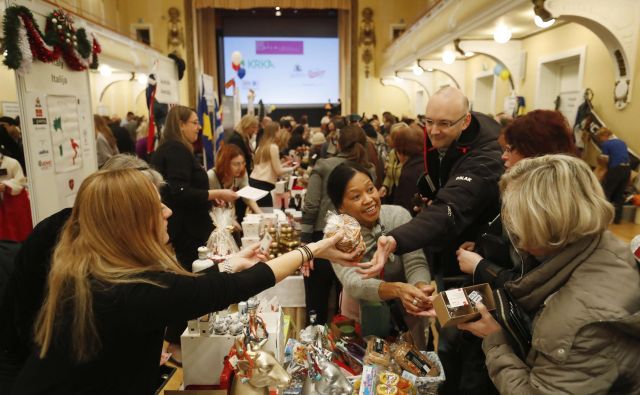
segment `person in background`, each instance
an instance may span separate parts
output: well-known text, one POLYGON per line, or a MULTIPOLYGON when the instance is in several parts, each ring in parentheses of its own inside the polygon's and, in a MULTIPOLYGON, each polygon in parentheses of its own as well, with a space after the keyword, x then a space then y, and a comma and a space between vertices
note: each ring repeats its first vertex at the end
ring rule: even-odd
MULTIPOLYGON (((502 288, 507 281, 515 280, 529 271, 535 264, 526 256, 521 256, 512 244, 508 235, 504 232, 500 215, 490 221, 481 237, 474 242, 463 243, 457 251, 457 257, 461 271, 473 276, 474 284, 488 283, 493 289, 502 288)), ((507 172, 522 159, 551 154, 559 154, 576 155, 576 149, 568 122, 560 112, 549 110, 534 110, 515 120, 502 130, 499 140, 504 150, 502 157, 507 172)))
POLYGON ((375 131, 373 127, 369 123, 365 123, 361 126, 367 136, 367 155, 370 162, 374 165, 376 173, 376 187, 380 187, 384 179, 384 161, 379 158, 378 152, 376 148, 377 138, 378 135, 375 131))
POLYGON ((288 146, 288 150, 295 150, 301 147, 306 146, 310 146, 309 141, 305 138, 305 134, 307 131, 303 125, 298 125, 293 130, 291 134, 291 138, 289 139, 288 146))
POLYGON ((137 140, 137 136, 136 131, 139 124, 140 120, 132 111, 128 111, 125 118, 121 121, 120 126, 124 128, 128 131, 130 139, 135 142, 137 140))
POLYGON ((323 157, 325 158, 335 156, 337 153, 337 143, 339 136, 339 131, 346 126, 345 118, 341 116, 335 116, 329 124, 327 128, 328 132, 326 136, 327 141, 323 147, 323 157))
POLYGON ((388 147, 391 149, 388 154, 387 160, 385 164, 385 178, 381 187, 380 188, 380 195, 386 203, 393 202, 393 197, 395 193, 400 177, 402 166, 399 161, 394 146, 395 137, 400 129, 408 128, 409 126, 404 123, 397 123, 392 126, 390 131, 386 137, 388 147))
MULTIPOLYGON (((225 189, 233 191, 237 191, 250 184, 249 183, 245 167, 246 167, 244 156, 240 148, 233 144, 224 144, 221 148, 217 155, 215 167, 207 171, 209 179, 209 187, 212 189, 225 189)), ((254 200, 246 199, 243 198, 245 205, 250 208, 253 213, 262 213, 262 211, 258 206, 254 200)), ((233 225, 240 231, 239 225, 238 214, 234 203, 226 203, 233 207, 236 224, 233 225)))
POLYGON ((424 137, 422 129, 416 125, 398 128, 394 140, 394 145, 396 153, 401 169, 397 186, 393 195, 392 204, 402 206, 415 217, 418 213, 413 209, 415 205, 414 198, 418 193, 417 182, 424 170, 423 154, 423 146, 424 137))
MULTIPOLYGON (((39 222, 22 245, 15 259, 15 267, 8 281, 6 293, 0 304, 0 357, 0 393, 9 394, 14 381, 23 365, 33 350, 33 327, 38 312, 43 304, 46 288, 46 279, 50 268, 52 255, 64 225, 71 214, 71 208, 65 208, 39 222)), ((103 166, 103 170, 136 169, 153 183, 158 189, 165 183, 159 173, 149 167, 145 161, 129 155, 119 154, 109 159, 103 166)))
POLYGON ((278 146, 276 143, 276 134, 279 129, 279 124, 275 122, 271 122, 265 126, 262 140, 256 151, 255 160, 255 166, 250 175, 249 184, 253 187, 270 192, 256 203, 258 207, 274 207, 271 191, 275 189, 275 185, 279 176, 292 172, 296 167, 284 167, 281 163, 278 146))
POLYGON ((627 145, 621 140, 614 137, 612 131, 604 127, 598 131, 597 136, 601 151, 598 161, 607 166, 607 171, 602 182, 605 195, 610 202, 614 205, 615 209, 614 224, 620 223, 622 215, 622 206, 624 202, 624 193, 629 181, 631 172, 629 155, 627 145))
MULTIPOLYGON (((376 171, 368 161, 366 149, 367 139, 362 129, 355 125, 348 125, 341 130, 338 142, 338 154, 334 157, 318 160, 309 177, 307 192, 305 196, 303 213, 302 218, 301 241, 306 243, 322 239, 325 225, 327 212, 335 209, 329 197, 327 183, 332 170, 341 163, 349 161, 358 163, 371 170, 373 176, 376 171)), ((339 295, 340 284, 331 266, 330 262, 322 260, 315 260, 313 269, 305 279, 305 291, 308 316, 311 311, 316 312, 316 324, 327 324, 329 317, 328 307, 330 300, 329 295, 334 284, 339 295)))
POLYGON ((9 240, 19 242, 24 241, 31 232, 32 226, 31 208, 28 194, 26 189, 27 185, 27 180, 24 175, 20 164, 17 160, 0 152, 0 240, 9 240))
POLYGON ((460 329, 468 331, 481 338, 489 375, 501 394, 639 394, 640 387, 640 273, 629 246, 608 231, 614 212, 593 172, 584 161, 568 155, 548 155, 520 161, 504 175, 501 181, 503 222, 517 249, 534 257, 538 265, 518 280, 505 283, 505 287, 524 314, 532 318, 532 341, 529 349, 520 354, 507 333, 482 304, 478 305, 481 320, 458 325, 460 329))
POLYGON ((256 150, 259 145, 264 131, 264 129, 268 123, 272 122, 272 120, 269 116, 264 116, 260 122, 260 127, 257 133, 256 138, 256 150))
POLYGON ((0 118, 0 153, 17 160, 22 168, 23 173, 27 173, 26 165, 23 147, 21 130, 18 121, 10 117, 4 116, 0 118))
POLYGON ((120 153, 126 153, 135 154, 135 146, 134 139, 132 139, 129 130, 122 126, 121 125, 122 122, 120 118, 116 116, 113 116, 108 124, 108 125, 111 130, 114 137, 115 137, 117 146, 120 153))
MULTIPOLYGON (((347 267, 337 264, 331 264, 343 288, 341 300, 341 313, 361 323, 363 336, 370 335, 386 338, 391 334, 393 320, 403 320, 411 332, 414 343, 421 351, 426 349, 430 321, 416 315, 424 306, 422 301, 426 301, 425 292, 429 293, 432 289, 429 271, 424 253, 420 250, 397 256, 386 265, 383 277, 363 280, 357 272, 355 267, 347 267), (396 308, 392 301, 400 299, 402 306, 400 316, 393 317, 389 307, 396 308), (385 301, 392 303, 381 303, 385 301)), ((408 211, 398 206, 381 205, 380 197, 368 170, 358 163, 344 162, 336 167, 330 174, 328 182, 328 195, 339 213, 348 214, 359 222, 362 235, 366 245, 365 260, 374 253, 378 236, 385 232, 410 221, 411 217, 408 211)))
POLYGON ((94 123, 96 134, 96 141, 98 165, 99 168, 103 166, 106 161, 113 156, 119 153, 116 140, 104 117, 98 115, 94 115, 94 123))
MULTIPOLYGON (((234 191, 226 189, 211 189, 206 171, 194 156, 192 144, 197 140, 200 127, 196 112, 185 106, 175 106, 169 111, 160 143, 152 159, 152 165, 164 178, 167 184, 161 191, 163 202, 173 211, 168 228, 170 239, 179 263, 186 271, 191 271, 193 261, 197 259, 197 248, 204 245, 213 230, 213 224, 209 213, 214 199, 233 202, 239 197, 234 191)), ((176 362, 181 362, 180 349, 180 336, 186 326, 186 321, 182 324, 177 323, 167 328, 166 339, 169 343, 167 351, 172 353, 176 362)))
POLYGON ((245 157, 247 171, 250 172, 253 170, 253 151, 251 147, 251 139, 258 131, 259 125, 257 117, 250 114, 246 114, 241 119, 232 132, 225 141, 226 144, 235 144, 241 149, 245 157))
POLYGON ((326 142, 326 138, 324 134, 320 131, 319 131, 312 134, 310 141, 311 146, 310 157, 310 167, 314 166, 318 159, 323 158, 322 153, 322 145, 326 142))
POLYGON ((146 161, 147 159, 147 145, 149 124, 145 115, 140 118, 140 122, 136 130, 136 134, 137 138, 136 143, 136 156, 146 161))
POLYGON ((133 169, 120 170, 102 170, 87 177, 80 187, 70 216, 63 229, 54 253, 48 277, 46 297, 35 324, 36 347, 20 373, 14 385, 15 393, 69 394, 73 393, 150 394, 156 390, 163 331, 168 323, 192 319, 246 299, 274 285, 296 270, 306 260, 316 256, 328 258, 352 258, 334 248, 341 235, 310 244, 307 251, 292 251, 267 263, 258 262, 255 256, 243 256, 235 262, 239 273, 221 273, 214 267, 201 274, 192 274, 179 265, 168 245, 167 221, 173 212, 161 202, 157 189, 140 171, 133 169))

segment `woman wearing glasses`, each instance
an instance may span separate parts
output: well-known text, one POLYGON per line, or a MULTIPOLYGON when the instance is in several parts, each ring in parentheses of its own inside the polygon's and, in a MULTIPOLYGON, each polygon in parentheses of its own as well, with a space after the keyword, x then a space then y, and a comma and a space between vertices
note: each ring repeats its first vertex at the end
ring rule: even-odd
MULTIPOLYGON (((197 248, 205 244, 214 227, 209 214, 212 201, 216 199, 231 202, 237 200, 237 195, 234 191, 226 189, 210 189, 208 176, 201 163, 196 160, 193 151, 193 144, 197 141, 200 128, 197 115, 192 109, 182 106, 176 106, 169 111, 159 147, 154 154, 151 162, 153 166, 164 178, 167 184, 161 191, 163 201, 173 212, 168 223, 169 236, 178 261, 183 268, 190 272, 193 261, 197 259, 197 248)), ((183 325, 168 328, 166 338, 170 345, 168 351, 173 352, 176 361, 180 362, 179 347, 180 335, 186 326, 186 321, 183 325)))
MULTIPOLYGON (((382 277, 363 280, 354 267, 346 267, 332 262, 333 269, 342 285, 341 308, 342 314, 361 322, 363 335, 375 335, 383 338, 389 336, 392 328, 391 305, 383 302, 399 299, 402 303, 402 318, 410 329, 415 343, 420 349, 426 349, 429 328, 427 320, 410 314, 418 314, 426 305, 427 296, 433 289, 425 255, 420 249, 415 251, 389 258, 382 277)), ((338 212, 349 215, 359 222, 366 247, 366 251, 363 260, 367 260, 375 251, 377 238, 383 233, 410 221, 411 217, 408 211, 402 207, 391 205, 381 205, 381 199, 369 171, 359 163, 346 162, 337 166, 330 174, 327 186, 328 195, 338 212)))

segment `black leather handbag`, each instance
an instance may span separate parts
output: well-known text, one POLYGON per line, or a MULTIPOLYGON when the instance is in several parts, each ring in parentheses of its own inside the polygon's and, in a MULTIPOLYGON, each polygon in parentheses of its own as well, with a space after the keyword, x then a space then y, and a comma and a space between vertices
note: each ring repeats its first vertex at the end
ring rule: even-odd
POLYGON ((503 328, 508 333, 512 346, 521 359, 525 360, 531 347, 532 335, 532 321, 528 315, 518 304, 511 294, 503 288, 494 290, 494 298, 496 306, 495 313, 497 320, 503 328))

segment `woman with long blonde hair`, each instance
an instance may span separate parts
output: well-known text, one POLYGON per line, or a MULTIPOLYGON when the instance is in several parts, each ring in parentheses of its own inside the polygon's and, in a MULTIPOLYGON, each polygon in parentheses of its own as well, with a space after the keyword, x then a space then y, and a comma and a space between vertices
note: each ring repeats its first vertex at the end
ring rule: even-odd
POLYGON ((113 156, 119 153, 115 138, 105 119, 102 116, 95 114, 94 119, 98 165, 99 168, 103 166, 106 161, 113 156))
POLYGON ((225 142, 229 144, 234 144, 241 148, 245 156, 246 166, 247 171, 250 172, 253 170, 253 154, 251 144, 252 137, 258 132, 259 126, 259 122, 256 116, 249 114, 245 114, 240 121, 235 127, 233 132, 225 142))
MULTIPOLYGON (((276 142, 276 134, 279 129, 279 124, 275 122, 270 122, 265 126, 264 131, 255 155, 255 163, 254 170, 250 173, 249 184, 253 187, 271 192, 275 187, 278 176, 294 171, 295 167, 283 167, 280 158, 279 151, 279 147, 276 142)), ((257 203, 259 207, 273 207, 273 200, 270 192, 264 198, 260 199, 257 203)))
POLYGON ((179 265, 168 246, 167 221, 172 211, 162 204, 158 193, 149 179, 136 169, 99 171, 89 176, 81 185, 70 217, 64 227, 53 257, 46 298, 35 327, 35 339, 38 349, 26 363, 14 387, 24 393, 68 394, 73 393, 154 393, 164 329, 168 322, 185 321, 246 299, 273 285, 293 272, 305 261, 317 256, 346 261, 352 260, 353 256, 339 252, 333 247, 341 235, 308 245, 308 250, 296 250, 266 263, 258 263, 252 254, 236 257, 232 266, 247 270, 237 273, 222 273, 213 269, 202 275, 191 274, 179 265))

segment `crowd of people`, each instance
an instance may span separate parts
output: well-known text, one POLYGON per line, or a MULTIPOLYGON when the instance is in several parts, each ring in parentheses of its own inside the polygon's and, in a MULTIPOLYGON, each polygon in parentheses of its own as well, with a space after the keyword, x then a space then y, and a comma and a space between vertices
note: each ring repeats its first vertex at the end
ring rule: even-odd
POLYGON ((181 362, 180 337, 188 320, 244 299, 274 285, 303 265, 308 321, 326 325, 337 312, 359 321, 364 335, 389 336, 405 327, 421 350, 436 349, 447 376, 439 394, 553 394, 640 393, 640 271, 627 245, 607 231, 610 223, 619 220, 621 198, 629 178, 630 165, 626 147, 606 130, 599 132, 606 175, 602 182, 578 155, 569 122, 557 111, 535 110, 517 118, 500 120, 471 110, 468 98, 457 88, 445 87, 431 96, 423 116, 399 119, 390 113, 368 118, 327 113, 315 131, 304 117, 299 123, 287 116, 277 121, 246 114, 226 137, 213 168, 207 172, 194 150, 201 128, 194 110, 176 105, 168 113, 158 147, 148 162, 133 156, 141 125, 133 114, 123 122, 94 117, 100 169, 82 183, 73 208, 63 210, 40 222, 24 242, 0 308, 0 389, 14 388, 12 393, 152 392, 160 352, 169 352, 177 365, 181 362), (258 201, 239 199, 237 189, 249 185, 272 192, 279 177, 297 171, 306 190, 302 212, 301 239, 306 246, 268 261, 253 245, 226 260, 231 273, 221 273, 216 266, 202 274, 191 274, 191 265, 214 228, 209 212, 213 206, 233 207, 237 224, 248 211, 260 213, 275 206, 270 194, 258 201), (479 302, 480 320, 440 329, 436 346, 430 329, 437 291, 483 283, 506 295, 531 327, 525 350, 516 344, 509 326, 479 302), (341 252, 334 246, 344 234, 323 238, 328 212, 348 214, 359 223, 365 247, 362 257, 341 252), (308 159, 304 165, 295 160, 302 151, 308 159))

